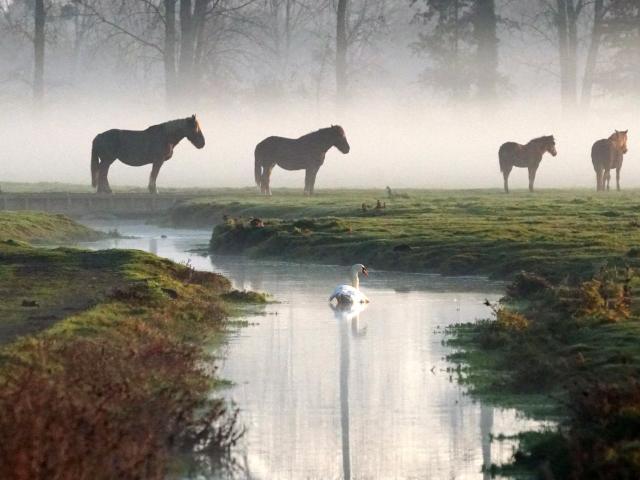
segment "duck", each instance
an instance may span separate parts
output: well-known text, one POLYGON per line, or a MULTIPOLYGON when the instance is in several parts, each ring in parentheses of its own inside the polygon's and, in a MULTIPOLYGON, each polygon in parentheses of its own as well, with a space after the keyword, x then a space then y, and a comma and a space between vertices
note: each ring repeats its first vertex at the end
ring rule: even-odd
POLYGON ((368 271, 367 267, 361 264, 356 264, 351 267, 350 272, 352 281, 350 285, 343 284, 336 287, 329 299, 331 303, 335 298, 337 305, 341 306, 357 304, 369 303, 369 299, 359 290, 359 274, 361 273, 366 277, 368 277, 368 271))

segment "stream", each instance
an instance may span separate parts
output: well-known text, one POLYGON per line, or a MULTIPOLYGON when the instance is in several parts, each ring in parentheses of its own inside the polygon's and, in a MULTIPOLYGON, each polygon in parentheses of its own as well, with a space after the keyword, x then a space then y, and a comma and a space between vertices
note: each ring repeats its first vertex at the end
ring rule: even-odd
POLYGON ((455 369, 444 357, 453 351, 443 343, 443 330, 451 324, 489 317, 491 312, 482 302, 500 298, 503 284, 476 277, 451 277, 378 271, 371 265, 369 278, 361 278, 361 288, 372 302, 361 311, 347 314, 333 310, 326 301, 337 283, 348 283, 349 268, 326 265, 298 264, 224 256, 205 256, 192 251, 206 247, 211 232, 203 230, 172 229, 122 221, 86 222, 91 227, 104 230, 117 228, 120 233, 137 238, 110 239, 83 245, 90 248, 132 248, 145 250, 178 262, 188 262, 198 269, 220 272, 231 280, 235 288, 269 292, 277 302, 267 305, 263 313, 244 317, 250 325, 231 334, 221 353, 220 374, 234 384, 223 393, 240 409, 240 423, 247 428, 236 456, 244 479, 490 479, 481 467, 510 460, 515 443, 508 441, 490 441, 490 434, 513 435, 520 431, 540 428, 543 424, 522 417, 516 410, 498 408, 472 399, 457 382, 455 369))

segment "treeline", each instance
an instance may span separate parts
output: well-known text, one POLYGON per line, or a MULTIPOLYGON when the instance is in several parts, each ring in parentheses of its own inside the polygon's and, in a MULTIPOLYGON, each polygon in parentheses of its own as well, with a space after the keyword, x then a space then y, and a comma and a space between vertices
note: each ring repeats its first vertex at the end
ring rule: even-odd
POLYGON ((6 0, 0 0, 0 95, 26 96, 27 90, 40 103, 45 96, 62 92, 87 93, 100 89, 156 95, 162 93, 170 103, 196 98, 259 98, 302 97, 316 100, 335 97, 340 104, 373 87, 419 84, 444 99, 458 103, 473 101, 492 102, 550 87, 566 110, 588 109, 594 99, 626 96, 633 97, 640 93, 640 2, 636 0, 537 0, 516 2, 503 0, 6 0))

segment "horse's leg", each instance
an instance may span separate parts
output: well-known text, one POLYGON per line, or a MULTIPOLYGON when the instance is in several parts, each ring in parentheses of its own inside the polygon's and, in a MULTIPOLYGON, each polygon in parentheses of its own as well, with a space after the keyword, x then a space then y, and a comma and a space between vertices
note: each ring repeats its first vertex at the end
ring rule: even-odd
POLYGON ((112 193, 108 180, 108 174, 110 166, 116 159, 101 157, 98 169, 98 176, 97 193, 112 193))
POLYGON ((308 167, 305 171, 305 178, 304 195, 307 196, 311 194, 311 188, 310 186, 311 182, 311 173, 312 169, 308 167))
POLYGON ((598 168, 597 167, 595 171, 596 173, 596 179, 597 187, 597 191, 601 191, 602 180, 603 174, 603 170, 598 168))
POLYGON ((317 173, 319 169, 318 167, 311 167, 306 170, 305 177, 305 194, 312 195, 314 194, 314 189, 316 177, 317 173))
MULTIPOLYGON (((610 180, 611 176, 610 171, 608 168, 605 172, 604 179, 606 183, 606 190, 609 191, 610 189, 610 180)), ((603 186, 603 191, 604 189, 604 184, 603 186)))
POLYGON ((151 194, 156 194, 157 192, 156 182, 160 169, 165 161, 159 161, 153 163, 152 169, 150 174, 149 181, 148 189, 151 194))
POLYGON ((619 191, 621 190, 620 185, 620 172, 621 168, 616 168, 616 185, 617 191, 619 191))
POLYGON ((272 171, 275 165, 268 165, 270 166, 263 165, 263 170, 261 182, 261 192, 267 196, 271 196, 272 194, 270 187, 270 179, 272 171))
POLYGON ((534 184, 537 168, 531 168, 531 166, 528 170, 529 176, 529 191, 532 192, 534 191, 534 184))
POLYGON ((505 168, 502 173, 503 173, 504 183, 504 189, 505 193, 509 193, 508 179, 511 171, 511 168, 505 168))

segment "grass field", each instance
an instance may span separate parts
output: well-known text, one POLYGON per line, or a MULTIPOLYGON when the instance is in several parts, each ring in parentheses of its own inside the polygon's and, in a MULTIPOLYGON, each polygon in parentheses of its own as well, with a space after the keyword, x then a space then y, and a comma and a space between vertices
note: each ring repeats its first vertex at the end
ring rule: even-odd
POLYGON ((508 195, 495 191, 406 191, 407 198, 388 198, 385 191, 322 191, 314 198, 303 197, 299 192, 276 191, 272 198, 263 198, 250 191, 227 192, 177 206, 165 220, 172 225, 209 227, 220 224, 212 238, 212 250, 219 252, 240 252, 256 256, 279 256, 300 261, 317 261, 344 264, 362 262, 373 268, 451 274, 478 274, 510 279, 521 270, 532 270, 554 279, 585 277, 594 273, 603 265, 640 266, 640 191, 604 194, 588 191, 543 191, 533 194, 518 192, 508 195), (247 224, 251 217, 260 217, 265 223, 265 228, 252 228, 247 224), (386 203, 385 209, 362 208, 363 202, 373 208, 378 200, 386 203))

